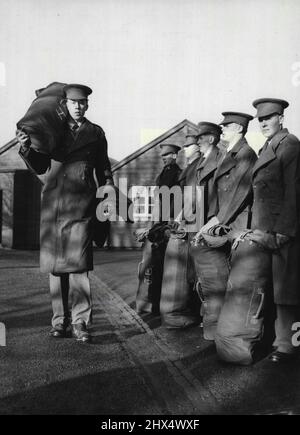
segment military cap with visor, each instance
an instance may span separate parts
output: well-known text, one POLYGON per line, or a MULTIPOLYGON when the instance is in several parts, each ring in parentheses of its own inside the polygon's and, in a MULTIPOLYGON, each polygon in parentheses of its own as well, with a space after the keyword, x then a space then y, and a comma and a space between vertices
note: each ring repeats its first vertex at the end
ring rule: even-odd
POLYGON ((187 147, 193 145, 197 145, 197 141, 199 136, 199 131, 197 127, 193 128, 187 127, 186 133, 185 135, 186 139, 184 145, 183 143, 183 147, 187 147))
POLYGON ((248 125, 250 121, 254 119, 255 118, 251 115, 245 113, 239 112, 232 112, 226 111, 228 112, 222 112, 222 114, 224 118, 220 125, 224 125, 232 123, 235 123, 241 125, 245 128, 248 128, 248 125))
POLYGON ((256 118, 266 117, 271 115, 276 114, 282 115, 284 113, 284 109, 288 107, 289 105, 290 104, 286 101, 281 99, 271 98, 261 98, 261 99, 254 100, 253 105, 257 110, 256 118))
POLYGON ((198 124, 199 136, 203 135, 207 135, 211 134, 216 136, 220 136, 222 132, 222 130, 220 126, 216 124, 209 122, 199 122, 198 124))
POLYGON ((161 156, 164 156, 172 153, 177 154, 181 148, 180 146, 173 144, 169 144, 165 143, 167 144, 162 144, 160 145, 161 151, 161 156))
POLYGON ((92 89, 87 86, 79 84, 69 84, 65 86, 64 86, 63 90, 67 99, 76 100, 78 100, 87 99, 90 94, 92 93, 92 89))

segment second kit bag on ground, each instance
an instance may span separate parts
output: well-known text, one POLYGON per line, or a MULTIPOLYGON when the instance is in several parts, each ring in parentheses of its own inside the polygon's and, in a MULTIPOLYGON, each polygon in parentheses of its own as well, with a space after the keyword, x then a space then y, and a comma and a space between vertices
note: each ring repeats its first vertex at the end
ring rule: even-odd
POLYGON ((198 298, 194 290, 195 276, 194 265, 190 253, 190 247, 187 234, 179 232, 173 232, 170 237, 166 251, 164 265, 164 269, 161 296, 160 308, 163 325, 170 328, 183 328, 198 324, 200 320, 200 310, 198 298))
POLYGON ((231 269, 224 304, 221 311, 218 323, 215 341, 218 355, 222 360, 243 365, 248 365, 254 362, 258 351, 260 350, 264 337, 264 322, 267 317, 271 315, 272 307, 272 302, 270 293, 271 287, 270 273, 271 271, 271 256, 270 252, 259 245, 245 240, 238 243, 236 249, 232 249, 232 254, 231 269))

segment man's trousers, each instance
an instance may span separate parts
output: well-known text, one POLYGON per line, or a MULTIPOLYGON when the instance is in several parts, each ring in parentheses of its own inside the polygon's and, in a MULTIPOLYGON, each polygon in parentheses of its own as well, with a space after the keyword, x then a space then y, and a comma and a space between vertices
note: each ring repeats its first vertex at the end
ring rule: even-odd
POLYGON ((77 324, 81 323, 86 325, 90 322, 92 305, 91 296, 90 284, 87 271, 83 273, 70 273, 62 274, 58 276, 50 274, 50 292, 53 312, 52 325, 54 327, 60 324, 67 326, 70 320, 72 324, 77 324), (69 319, 69 303, 68 305, 69 297, 71 304, 71 319, 69 319))

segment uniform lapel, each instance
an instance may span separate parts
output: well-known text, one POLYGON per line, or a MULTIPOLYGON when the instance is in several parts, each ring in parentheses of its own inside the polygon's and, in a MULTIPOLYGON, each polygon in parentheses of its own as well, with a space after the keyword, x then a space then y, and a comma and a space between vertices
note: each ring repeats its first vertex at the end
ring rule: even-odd
POLYGON ((184 169, 179 178, 179 182, 182 183, 184 180, 185 182, 186 185, 187 177, 189 177, 191 173, 193 173, 195 174, 196 169, 200 163, 202 159, 202 155, 201 157, 199 157, 193 161, 184 169))
POLYGON ((183 181, 184 180, 186 179, 188 166, 181 172, 181 173, 179 177, 178 182, 181 184, 183 181))
POLYGON ((258 160, 254 166, 253 171, 253 177, 261 168, 266 166, 275 159, 277 158, 276 153, 276 151, 279 145, 282 141, 289 133, 287 129, 284 129, 275 135, 275 136, 271 141, 271 143, 267 146, 265 150, 263 148, 258 160))
POLYGON ((96 140, 97 136, 96 136, 94 127, 92 123, 91 123, 87 120, 85 120, 85 121, 80 127, 77 133, 73 143, 69 151, 72 152, 85 145, 96 140))
POLYGON ((215 171, 217 167, 218 161, 218 150, 215 146, 211 152, 207 159, 202 158, 198 165, 197 170, 197 178, 200 184, 208 175, 209 175, 215 171))
POLYGON ((246 143, 247 145, 247 142, 244 137, 240 139, 240 140, 226 156, 220 165, 217 169, 215 177, 216 180, 236 166, 237 162, 236 158, 235 157, 244 145, 246 143))
POLYGON ((181 183, 186 179, 187 169, 189 167, 184 168, 184 169, 179 176, 178 181, 179 184, 183 184, 181 183))

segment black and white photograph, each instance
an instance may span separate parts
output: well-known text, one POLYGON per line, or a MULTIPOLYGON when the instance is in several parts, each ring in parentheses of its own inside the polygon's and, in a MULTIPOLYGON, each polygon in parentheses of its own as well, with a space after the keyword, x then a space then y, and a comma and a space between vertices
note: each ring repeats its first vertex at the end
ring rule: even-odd
POLYGON ((69 0, 0 0, 0 415, 92 415, 90 430, 132 432, 142 430, 199 431, 201 415, 300 415, 300 4, 299 0, 69 0))

